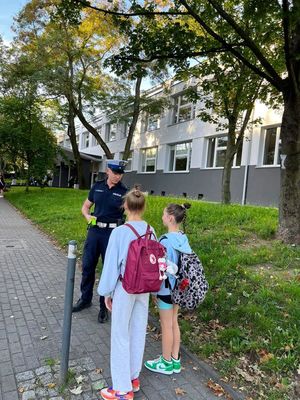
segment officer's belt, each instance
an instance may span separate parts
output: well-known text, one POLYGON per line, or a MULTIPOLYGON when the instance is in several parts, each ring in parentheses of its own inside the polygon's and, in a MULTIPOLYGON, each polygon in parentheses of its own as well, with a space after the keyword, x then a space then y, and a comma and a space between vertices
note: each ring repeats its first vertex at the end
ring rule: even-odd
POLYGON ((119 225, 116 223, 109 223, 101 222, 97 222, 97 226, 100 228, 112 228, 112 229, 117 227, 119 225))

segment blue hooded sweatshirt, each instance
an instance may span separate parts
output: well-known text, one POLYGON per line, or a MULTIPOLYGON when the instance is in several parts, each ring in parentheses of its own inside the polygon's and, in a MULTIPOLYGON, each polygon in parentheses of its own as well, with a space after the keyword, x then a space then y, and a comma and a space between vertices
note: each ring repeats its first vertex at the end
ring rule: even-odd
MULTIPOLYGON (((178 265, 179 254, 180 252, 190 254, 193 252, 189 244, 187 236, 181 232, 171 232, 163 235, 160 239, 161 244, 165 246, 167 253, 167 259, 173 262, 178 265)), ((165 287, 165 281, 163 281, 160 289, 157 294, 164 296, 170 294, 170 289, 165 287)), ((169 276, 169 280, 172 287, 175 282, 174 276, 169 276)))

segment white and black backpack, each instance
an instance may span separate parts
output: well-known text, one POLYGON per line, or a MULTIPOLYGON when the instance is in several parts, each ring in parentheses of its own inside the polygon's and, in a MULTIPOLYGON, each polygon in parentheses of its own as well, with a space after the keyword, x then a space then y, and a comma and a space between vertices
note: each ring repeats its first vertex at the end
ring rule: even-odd
POLYGON ((209 287, 207 280, 206 280, 202 264, 197 254, 193 252, 190 254, 179 252, 178 267, 177 280, 174 289, 170 291, 173 304, 176 304, 185 309, 192 310, 196 308, 199 304, 203 302, 209 287))

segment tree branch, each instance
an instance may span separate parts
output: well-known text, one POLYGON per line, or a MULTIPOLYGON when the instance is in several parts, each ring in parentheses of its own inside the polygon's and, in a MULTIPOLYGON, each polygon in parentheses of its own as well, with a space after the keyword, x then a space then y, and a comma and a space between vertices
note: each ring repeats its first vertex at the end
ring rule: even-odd
MULTIPOLYGON (((183 53, 174 53, 164 54, 154 55, 148 58, 144 58, 144 59, 138 57, 130 56, 114 56, 115 59, 120 60, 128 60, 133 62, 148 63, 149 63, 156 60, 173 59, 183 59, 195 57, 201 57, 207 55, 211 53, 216 53, 229 51, 229 49, 222 46, 223 47, 218 47, 209 49, 204 51, 193 52, 183 53)), ((241 43, 237 44, 231 46, 239 46, 244 45, 241 43)))
POLYGON ((245 42, 246 46, 254 53, 267 73, 272 77, 272 79, 280 85, 283 83, 281 78, 273 67, 262 53, 253 40, 249 36, 235 21, 222 7, 217 1, 213 0, 207 0, 212 6, 220 15, 238 34, 245 42))
POLYGON ((157 15, 166 16, 175 15, 173 16, 182 15, 188 15, 188 13, 187 12, 183 12, 177 11, 171 12, 165 11, 167 12, 161 11, 143 11, 130 13, 122 12, 106 9, 102 9, 95 6, 92 6, 88 1, 82 0, 73 0, 76 2, 81 4, 85 7, 87 7, 103 13, 112 15, 128 17, 139 16, 150 16, 157 15))
POLYGON ((290 76, 293 83, 294 88, 298 87, 297 86, 296 79, 291 61, 291 57, 290 46, 291 46, 290 39, 290 26, 289 11, 290 13, 289 6, 289 1, 287 0, 283 0, 282 3, 282 9, 283 13, 282 22, 284 37, 284 46, 285 58, 288 74, 290 76))
MULTIPOLYGON (((235 49, 229 44, 219 35, 203 21, 197 13, 187 4, 186 0, 179 0, 181 4, 185 6, 189 13, 203 28, 207 32, 220 43, 232 53, 235 57, 243 62, 247 67, 253 71, 258 75, 265 79, 281 92, 283 89, 283 80, 277 74, 275 70, 276 78, 267 74, 254 65, 249 61, 239 52, 235 49)), ((246 43, 250 42, 248 36, 246 43)))

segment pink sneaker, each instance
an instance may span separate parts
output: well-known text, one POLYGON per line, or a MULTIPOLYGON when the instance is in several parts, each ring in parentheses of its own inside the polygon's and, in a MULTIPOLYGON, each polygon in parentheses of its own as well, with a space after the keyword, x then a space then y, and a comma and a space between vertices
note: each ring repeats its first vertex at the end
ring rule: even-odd
POLYGON ((139 378, 136 378, 131 381, 132 382, 132 386, 133 390, 134 393, 139 391, 140 389, 140 382, 139 378))
POLYGON ((107 387, 109 388, 105 388, 100 391, 100 396, 101 394, 102 399, 107 400, 133 400, 134 398, 134 396, 133 391, 125 393, 123 392, 113 390, 112 387, 107 387))

